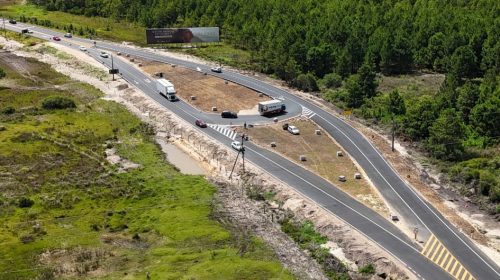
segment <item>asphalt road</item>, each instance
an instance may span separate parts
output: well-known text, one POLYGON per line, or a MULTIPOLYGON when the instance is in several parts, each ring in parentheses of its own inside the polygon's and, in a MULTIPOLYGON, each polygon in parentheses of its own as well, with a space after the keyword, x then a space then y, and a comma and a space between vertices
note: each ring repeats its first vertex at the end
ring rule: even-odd
MULTIPOLYGON (((384 197, 402 218, 411 225, 419 228, 419 235, 427 236, 433 233, 476 279, 500 279, 499 267, 477 248, 467 237, 462 234, 409 186, 404 182, 374 147, 361 134, 348 124, 317 106, 280 89, 250 77, 233 72, 213 73, 209 72, 210 67, 164 56, 153 52, 105 42, 97 42, 97 48, 116 51, 157 61, 174 64, 192 69, 198 69, 227 80, 235 82, 277 98, 284 99, 289 108, 307 107, 312 112, 309 116, 338 141, 343 147, 362 167, 384 197)), ((390 222, 348 196, 327 181, 274 153, 246 142, 247 148, 246 158, 306 196, 347 223, 386 250, 405 264, 419 277, 425 279, 451 279, 450 275, 420 254, 420 248, 414 244, 390 222)), ((154 83, 145 81, 148 77, 126 62, 115 56, 115 67, 120 69, 123 77, 159 103, 192 124, 196 118, 202 118, 214 123, 227 124, 228 120, 224 120, 217 116, 204 114, 184 102, 170 102, 157 94, 154 83)), ((223 135, 211 129, 199 129, 204 133, 229 147, 229 140, 223 135)), ((33 35, 47 39, 49 35, 62 37, 61 33, 36 27, 33 35)), ((258 116, 248 116, 246 120, 240 119, 230 121, 235 124, 270 121, 258 116)), ((99 51, 92 49, 88 53, 98 60, 110 64, 110 60, 103 59, 98 56, 99 51)), ((93 42, 85 39, 73 38, 88 44, 93 42)), ((9 29, 19 30, 18 26, 7 25, 9 29)), ((68 45, 64 38, 60 43, 68 45)), ((296 111, 289 116, 297 115, 296 111)))

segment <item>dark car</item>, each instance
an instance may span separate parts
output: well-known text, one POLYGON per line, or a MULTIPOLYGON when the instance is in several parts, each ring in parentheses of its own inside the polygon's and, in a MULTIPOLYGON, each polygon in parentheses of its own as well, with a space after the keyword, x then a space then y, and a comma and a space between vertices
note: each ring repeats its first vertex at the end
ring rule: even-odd
POLYGON ((195 122, 196 125, 202 128, 206 128, 207 126, 207 125, 203 120, 197 119, 195 122))
POLYGON ((61 39, 59 37, 55 36, 52 38, 54 41, 61 41, 61 39))
POLYGON ((10 19, 9 22, 11 24, 17 24, 17 21, 14 19, 10 19))
POLYGON ((237 118, 237 113, 229 111, 224 111, 221 113, 221 117, 224 118, 237 118))

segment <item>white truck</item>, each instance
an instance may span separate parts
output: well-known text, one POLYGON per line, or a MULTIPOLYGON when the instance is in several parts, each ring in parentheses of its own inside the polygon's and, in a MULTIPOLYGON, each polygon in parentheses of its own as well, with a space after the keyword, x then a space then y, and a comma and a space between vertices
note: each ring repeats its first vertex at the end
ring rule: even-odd
POLYGON ((171 82, 165 79, 158 79, 156 83, 157 85, 157 89, 161 95, 165 96, 169 101, 175 101, 177 100, 176 93, 174 86, 171 82))
POLYGON ((285 111, 286 107, 282 100, 271 100, 269 101, 259 102, 258 105, 258 110, 261 116, 262 115, 269 115, 281 113, 285 111))

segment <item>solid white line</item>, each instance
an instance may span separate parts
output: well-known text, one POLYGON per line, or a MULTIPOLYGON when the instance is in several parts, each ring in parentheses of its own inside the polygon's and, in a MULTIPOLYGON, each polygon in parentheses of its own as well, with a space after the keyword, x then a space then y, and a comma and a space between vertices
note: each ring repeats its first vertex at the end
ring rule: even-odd
MULTIPOLYGON (((404 203, 415 215, 429 231, 431 234, 432 232, 428 227, 406 202, 394 189, 391 184, 389 184, 385 177, 381 175, 381 173, 367 157, 359 148, 344 132, 321 116, 317 115, 331 125, 339 130, 344 136, 348 138, 351 142, 363 155, 368 161, 382 177, 404 203)), ((491 266, 474 250, 453 230, 425 203, 423 203, 449 230, 460 240, 477 256, 489 267, 498 275, 500 276, 500 274, 491 266)), ((382 159, 393 171, 397 176, 401 178, 397 172, 395 172, 391 165, 387 163, 382 156, 382 159)), ((409 188, 419 199, 422 202, 424 201, 416 194, 414 190, 406 185, 403 180, 403 184, 409 188)), ((244 82, 251 82, 247 79, 256 80, 252 77, 242 76, 248 80, 244 82)), ((251 83, 260 87, 265 87, 254 82, 252 80, 251 83)), ((194 117, 193 115, 189 113, 177 106, 177 108, 194 117)), ((294 100, 289 100, 299 105, 302 105, 294 100)), ((280 89, 276 89, 278 90, 290 94, 290 93, 280 89)), ((270 87, 274 89, 271 92, 275 93, 274 87, 270 87)), ((141 56, 141 54, 139 51, 137 56, 141 56)), ((377 149, 373 149, 379 154, 380 155, 377 149)), ((302 100, 304 102, 309 103, 308 101, 302 100)), ((337 119, 343 122, 344 121, 338 118, 337 119)), ((367 142, 373 147, 369 141, 367 142)), ((236 78, 241 79, 240 76, 236 78)), ((262 83, 261 80, 257 82, 262 83)), ((317 106, 313 104, 314 107, 318 107, 317 106)), ((267 83, 266 86, 270 86, 267 83)), ((354 127, 353 129, 357 131, 354 127)), ((153 55, 155 54, 150 54, 153 55)), ((230 76, 232 75, 227 75, 230 76)))
MULTIPOLYGON (((468 248, 484 263, 491 269, 500 277, 500 273, 497 271, 472 248, 450 227, 436 214, 434 210, 430 208, 428 204, 423 201, 423 200, 414 189, 406 184, 399 174, 383 157, 379 152, 372 144, 372 143, 365 138, 366 142, 368 142, 370 146, 374 149, 381 158, 391 169, 398 177, 402 181, 404 186, 408 188, 421 202, 437 219, 463 243, 468 248)), ((354 129, 352 126, 341 119, 339 119, 340 121, 354 129)), ((434 235, 434 233, 429 230, 430 233, 434 235)), ((363 137, 365 136, 360 133, 363 137)), ((425 224, 424 225, 429 229, 425 224)))
POLYGON ((333 199, 347 208, 351 210, 367 220, 371 222, 381 229, 394 237, 411 248, 415 251, 419 253, 419 251, 395 235, 367 217, 350 206, 341 201, 310 182, 303 178, 297 175, 293 172, 269 158, 262 154, 248 147, 247 146, 247 150, 249 150, 271 162, 294 176, 298 178, 319 191, 323 193, 327 196, 333 199))
POLYGON ((428 227, 421 219, 413 210, 394 188, 387 180, 366 155, 356 144, 346 133, 341 130, 335 125, 320 115, 316 115, 322 119, 333 127, 335 128, 348 139, 365 158, 376 171, 382 178, 393 191, 407 207, 415 216, 427 229, 431 234, 432 232, 428 227))

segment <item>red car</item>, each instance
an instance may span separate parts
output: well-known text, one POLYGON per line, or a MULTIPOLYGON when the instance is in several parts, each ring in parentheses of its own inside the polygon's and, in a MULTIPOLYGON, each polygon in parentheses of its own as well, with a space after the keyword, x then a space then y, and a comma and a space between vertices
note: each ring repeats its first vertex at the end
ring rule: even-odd
POLYGON ((202 128, 206 128, 207 126, 207 124, 203 121, 198 119, 198 120, 195 121, 195 124, 200 127, 202 128))
POLYGON ((61 41, 61 39, 59 37, 55 36, 52 38, 54 41, 61 41))

